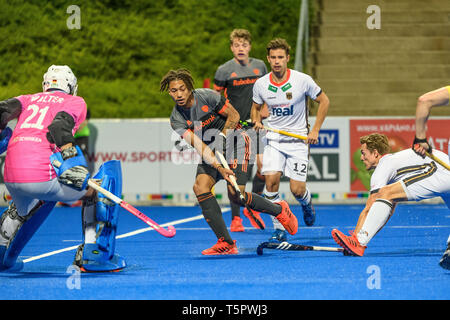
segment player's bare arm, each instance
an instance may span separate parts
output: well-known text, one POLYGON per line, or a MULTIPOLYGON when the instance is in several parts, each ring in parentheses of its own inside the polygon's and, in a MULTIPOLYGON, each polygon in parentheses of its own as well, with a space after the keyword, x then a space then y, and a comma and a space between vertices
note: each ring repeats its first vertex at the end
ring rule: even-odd
POLYGON ((319 132, 327 114, 329 106, 329 99, 326 94, 323 92, 314 100, 319 103, 318 112, 317 112, 315 124, 308 135, 307 143, 313 144, 317 144, 318 142, 319 132))
POLYGON ((251 119, 254 124, 254 129, 257 130, 263 129, 262 119, 261 112, 263 106, 262 104, 258 104, 254 102, 252 104, 251 115, 251 119))
POLYGON ((240 119, 239 113, 236 110, 231 104, 227 101, 223 112, 222 115, 227 118, 226 122, 222 131, 225 135, 228 129, 234 130, 238 124, 240 119))
POLYGON ((419 97, 417 101, 416 112, 416 132, 415 139, 413 143, 413 148, 415 152, 425 157, 425 152, 431 149, 427 141, 426 132, 426 123, 430 114, 431 110, 434 106, 443 106, 449 104, 449 92, 446 87, 445 87, 426 93, 419 97), (416 143, 418 145, 415 147, 416 143))

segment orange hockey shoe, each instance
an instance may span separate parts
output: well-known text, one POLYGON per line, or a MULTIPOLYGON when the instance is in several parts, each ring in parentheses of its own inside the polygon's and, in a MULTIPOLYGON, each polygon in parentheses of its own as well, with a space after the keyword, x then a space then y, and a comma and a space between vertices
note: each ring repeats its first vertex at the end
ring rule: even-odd
POLYGON ((202 253, 204 255, 221 255, 234 254, 238 254, 238 250, 236 244, 236 240, 233 240, 233 244, 232 245, 226 242, 222 236, 215 245, 208 249, 203 250, 202 253))
POLYGON ((242 223, 242 218, 238 217, 240 216, 237 216, 233 217, 230 227, 230 231, 233 232, 243 232, 245 231, 244 227, 242 223))
POLYGON ((358 241, 355 233, 352 232, 351 236, 348 236, 336 229, 332 229, 332 236, 336 243, 341 246, 344 250, 344 254, 354 256, 363 256, 366 246, 361 245, 358 241))
POLYGON ((296 217, 291 211, 287 202, 283 200, 279 202, 276 203, 280 205, 281 205, 282 209, 281 213, 276 216, 277 219, 289 233, 289 234, 293 235, 297 233, 298 229, 298 221, 296 217))
POLYGON ((265 224, 261 217, 259 212, 252 210, 251 209, 251 213, 247 208, 244 208, 243 211, 244 215, 249 219, 252 226, 257 229, 265 229, 265 224))

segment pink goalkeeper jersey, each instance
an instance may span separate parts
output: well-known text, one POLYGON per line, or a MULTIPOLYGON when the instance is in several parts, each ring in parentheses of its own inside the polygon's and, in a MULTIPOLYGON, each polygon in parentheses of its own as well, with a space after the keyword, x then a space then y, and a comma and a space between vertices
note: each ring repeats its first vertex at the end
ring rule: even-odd
POLYGON ((56 146, 48 141, 46 136, 48 131, 47 127, 51 124, 57 113, 63 111, 71 115, 75 121, 75 125, 72 133, 75 133, 81 123, 85 120, 87 111, 86 104, 83 98, 70 95, 60 91, 53 91, 20 96, 16 98, 22 103, 22 110, 12 136, 9 142, 5 161, 4 178, 5 182, 16 183, 44 182, 55 178, 56 174, 49 160, 50 155, 60 151, 56 146))

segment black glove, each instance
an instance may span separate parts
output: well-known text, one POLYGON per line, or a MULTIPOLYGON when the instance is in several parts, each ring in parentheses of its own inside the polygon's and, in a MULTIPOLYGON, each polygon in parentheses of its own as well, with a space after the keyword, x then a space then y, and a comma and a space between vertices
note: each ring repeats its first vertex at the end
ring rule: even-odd
POLYGON ((427 152, 431 154, 432 152, 432 148, 428 142, 426 138, 422 139, 417 139, 419 138, 415 137, 412 145, 412 149, 414 152, 422 157, 425 157, 425 155, 423 155, 417 152, 414 145, 426 143, 425 144, 428 146, 425 148, 426 152, 427 152))

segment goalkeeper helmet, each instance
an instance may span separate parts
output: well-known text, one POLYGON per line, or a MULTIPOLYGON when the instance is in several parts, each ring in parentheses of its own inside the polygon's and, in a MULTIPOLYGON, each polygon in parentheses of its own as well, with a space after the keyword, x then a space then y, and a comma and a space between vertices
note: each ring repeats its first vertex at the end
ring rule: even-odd
POLYGON ((43 75, 43 82, 42 84, 44 93, 50 89, 58 89, 63 91, 69 94, 76 95, 77 91, 77 79, 70 68, 66 65, 63 66, 53 65, 48 68, 47 72, 43 75))

